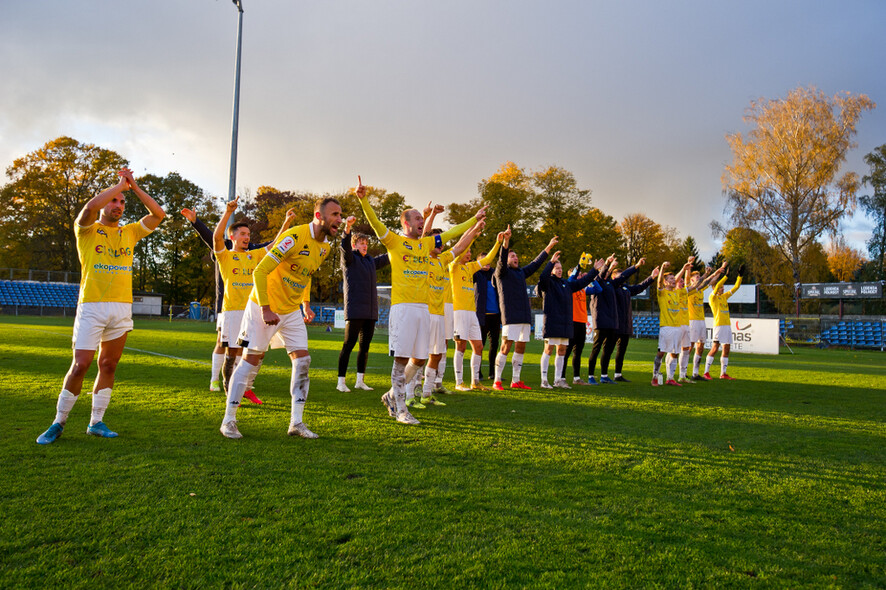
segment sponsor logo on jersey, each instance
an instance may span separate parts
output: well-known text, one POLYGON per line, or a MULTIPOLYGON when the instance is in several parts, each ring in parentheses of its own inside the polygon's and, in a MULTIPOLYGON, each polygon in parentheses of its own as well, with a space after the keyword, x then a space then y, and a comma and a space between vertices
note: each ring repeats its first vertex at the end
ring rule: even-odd
POLYGON ((408 242, 404 241, 403 244, 403 246, 407 249, 411 251, 413 249, 411 245, 408 242))
POLYGON ((102 229, 97 229, 96 233, 103 236, 108 237, 107 233, 102 229))

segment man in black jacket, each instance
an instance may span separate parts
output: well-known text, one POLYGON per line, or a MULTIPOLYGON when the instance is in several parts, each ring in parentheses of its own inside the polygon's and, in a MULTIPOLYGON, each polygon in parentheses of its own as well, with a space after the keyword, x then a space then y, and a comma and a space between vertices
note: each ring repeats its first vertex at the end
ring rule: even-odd
MULTIPOLYGON (((476 313, 481 329, 481 338, 484 348, 489 338, 488 367, 487 376, 492 377, 494 372, 494 359, 500 346, 501 324, 501 315, 498 300, 498 294, 493 275, 495 269, 488 265, 483 267, 472 276, 475 287, 475 303, 476 313)), ((485 254, 481 253, 476 257, 479 261, 485 254)), ((483 375, 481 370, 479 379, 483 380, 483 375)))
POLYGON ((516 343, 512 361, 512 374, 511 389, 531 389, 520 380, 520 375, 525 347, 530 337, 530 324, 532 320, 531 305, 527 291, 526 278, 538 271, 558 241, 558 236, 553 237, 546 248, 528 265, 520 267, 517 253, 509 249, 511 230, 509 226, 505 233, 504 240, 496 266, 494 276, 498 287, 499 305, 502 315, 503 326, 502 335, 503 341, 502 346, 496 358, 493 389, 500 391, 504 389, 501 381, 508 354, 513 344, 516 343))
MULTIPOLYGON (((656 267, 647 279, 635 285, 623 284, 616 290, 616 303, 618 315, 618 328, 616 332, 616 349, 614 382, 629 382, 622 374, 623 363, 628 343, 631 337, 633 330, 631 299, 644 291, 656 280, 660 270, 656 267)), ((645 263, 645 258, 641 258, 633 267, 638 268, 645 263)), ((619 278, 622 273, 617 268, 612 274, 613 278, 619 278)))
POLYGON ((608 368, 611 355, 615 347, 618 328, 618 313, 616 299, 616 289, 620 288, 627 278, 636 272, 636 268, 632 266, 624 270, 617 278, 613 278, 610 274, 618 262, 613 254, 607 260, 607 267, 602 270, 598 282, 602 288, 601 293, 589 296, 589 307, 594 324, 594 338, 588 365, 588 385, 598 385, 594 377, 597 358, 602 348, 602 355, 600 359, 601 373, 600 384, 612 384, 616 382, 608 377, 608 368))
POLYGON ((338 382, 336 389, 342 392, 350 392, 345 381, 350 354, 359 338, 359 350, 357 358, 357 372, 355 388, 369 391, 373 389, 364 382, 369 349, 378 317, 377 271, 389 264, 388 253, 375 257, 367 255, 369 236, 357 233, 353 238, 354 247, 352 247, 352 227, 357 218, 351 215, 347 220, 340 246, 340 264, 343 276, 344 292, 344 308, 346 324, 343 344, 338 360, 338 382))

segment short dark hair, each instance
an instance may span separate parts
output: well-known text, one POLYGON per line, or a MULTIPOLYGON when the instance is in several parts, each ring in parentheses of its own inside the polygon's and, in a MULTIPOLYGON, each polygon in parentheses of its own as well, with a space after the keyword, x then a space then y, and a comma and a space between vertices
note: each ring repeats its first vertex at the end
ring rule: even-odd
POLYGON ((323 212, 329 203, 334 203, 341 206, 337 198, 329 196, 319 199, 315 203, 314 212, 323 212))
POLYGON ((431 233, 433 234, 431 235, 441 235, 443 232, 443 230, 439 228, 434 228, 431 233))
POLYGON ((362 240, 366 240, 368 242, 370 238, 367 234, 361 233, 356 231, 353 235, 352 239, 353 243, 356 243, 362 240))
POLYGON ((248 222, 242 220, 240 221, 232 224, 229 228, 229 234, 232 234, 242 227, 249 229, 249 225, 248 222))

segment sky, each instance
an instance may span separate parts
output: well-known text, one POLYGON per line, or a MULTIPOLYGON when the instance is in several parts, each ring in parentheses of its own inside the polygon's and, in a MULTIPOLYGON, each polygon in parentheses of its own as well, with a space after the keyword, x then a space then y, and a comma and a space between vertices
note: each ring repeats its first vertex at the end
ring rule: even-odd
MULTIPOLYGON (((574 173, 580 188, 591 190, 591 204, 617 219, 638 211, 695 239, 706 261, 720 248, 708 225, 725 219, 721 175, 731 157, 725 134, 749 131, 742 118, 752 99, 783 97, 798 86, 815 86, 830 95, 845 91, 867 95, 881 106, 863 115, 845 170, 868 173, 863 156, 886 142, 886 82, 882 36, 886 1, 856 1, 580 0, 329 0, 323 1, 243 0, 244 13, 237 188, 242 195, 264 185, 292 191, 339 192, 355 185, 358 173, 365 183, 403 194, 411 205, 464 202, 477 196, 477 184, 509 160, 530 171, 557 165, 574 173)), ((127 158, 136 174, 177 172, 213 195, 227 199, 238 9, 228 0, 4 0, 0 6, 0 164, 4 167, 62 134, 114 150, 127 158)), ((844 222, 844 234, 850 244, 863 250, 873 225, 860 213, 844 222)))

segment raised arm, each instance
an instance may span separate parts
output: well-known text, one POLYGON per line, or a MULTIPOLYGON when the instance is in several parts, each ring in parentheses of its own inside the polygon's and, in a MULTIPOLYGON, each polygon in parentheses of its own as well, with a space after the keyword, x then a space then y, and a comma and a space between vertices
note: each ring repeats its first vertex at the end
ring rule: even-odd
POLYGON ((295 218, 296 214, 294 209, 289 209, 286 213, 284 220, 281 225, 281 227, 272 242, 271 242, 265 247, 266 251, 272 245, 277 243, 281 238, 284 233, 288 230, 295 218))
POLYGON ((425 220, 425 223, 423 228, 422 237, 425 237, 431 234, 434 220, 438 214, 443 212, 444 208, 442 205, 437 205, 432 207, 430 201, 428 205, 423 211, 423 216, 425 220))
POLYGON ((342 261, 345 266, 349 266, 353 264, 354 260, 354 256, 352 246, 352 227, 356 220, 355 216, 349 216, 346 220, 343 235, 339 245, 342 261))
POLYGON ((541 253, 531 262, 522 268, 523 271, 526 277, 528 277, 535 273, 541 266, 550 254, 559 241, 557 236, 554 236, 549 242, 549 243, 541 253))
POLYGON ((142 203, 148 209, 149 214, 140 220, 148 229, 152 230, 156 229, 165 217, 165 212, 155 200, 136 184, 131 169, 125 168, 119 172, 142 203))
POLYGON ((90 226, 98 219, 102 209, 123 192, 130 189, 127 179, 123 174, 123 170, 117 173, 120 177, 119 183, 103 191, 88 201, 81 210, 77 218, 77 224, 83 227, 90 226))
POLYGON ((451 250, 452 253, 456 259, 477 237, 485 226, 485 220, 481 220, 476 222, 472 228, 465 232, 456 244, 451 250))
POLYGON ((356 190, 356 195, 363 211, 366 216, 369 223, 373 230, 380 239, 384 240, 389 231, 377 217, 366 197, 366 191, 365 187, 362 183, 361 177, 358 175, 358 186, 356 190))
POLYGON ((238 207, 238 197, 233 200, 228 202, 226 205, 225 211, 222 216, 213 233, 213 252, 220 252, 226 250, 224 236, 228 221, 233 213, 238 207))
POLYGON ((472 227, 476 222, 484 219, 487 206, 482 206, 473 217, 462 223, 442 233, 441 238, 443 243, 462 235, 472 227))
POLYGON ((664 261, 659 269, 659 273, 657 277, 656 284, 656 288, 661 291, 662 288, 662 283, 664 275, 665 275, 666 269, 670 264, 668 261, 664 261))
POLYGON ((480 266, 484 267, 491 264, 496 258, 498 254, 504 238, 504 232, 499 232, 496 242, 487 254, 479 259, 480 266))

